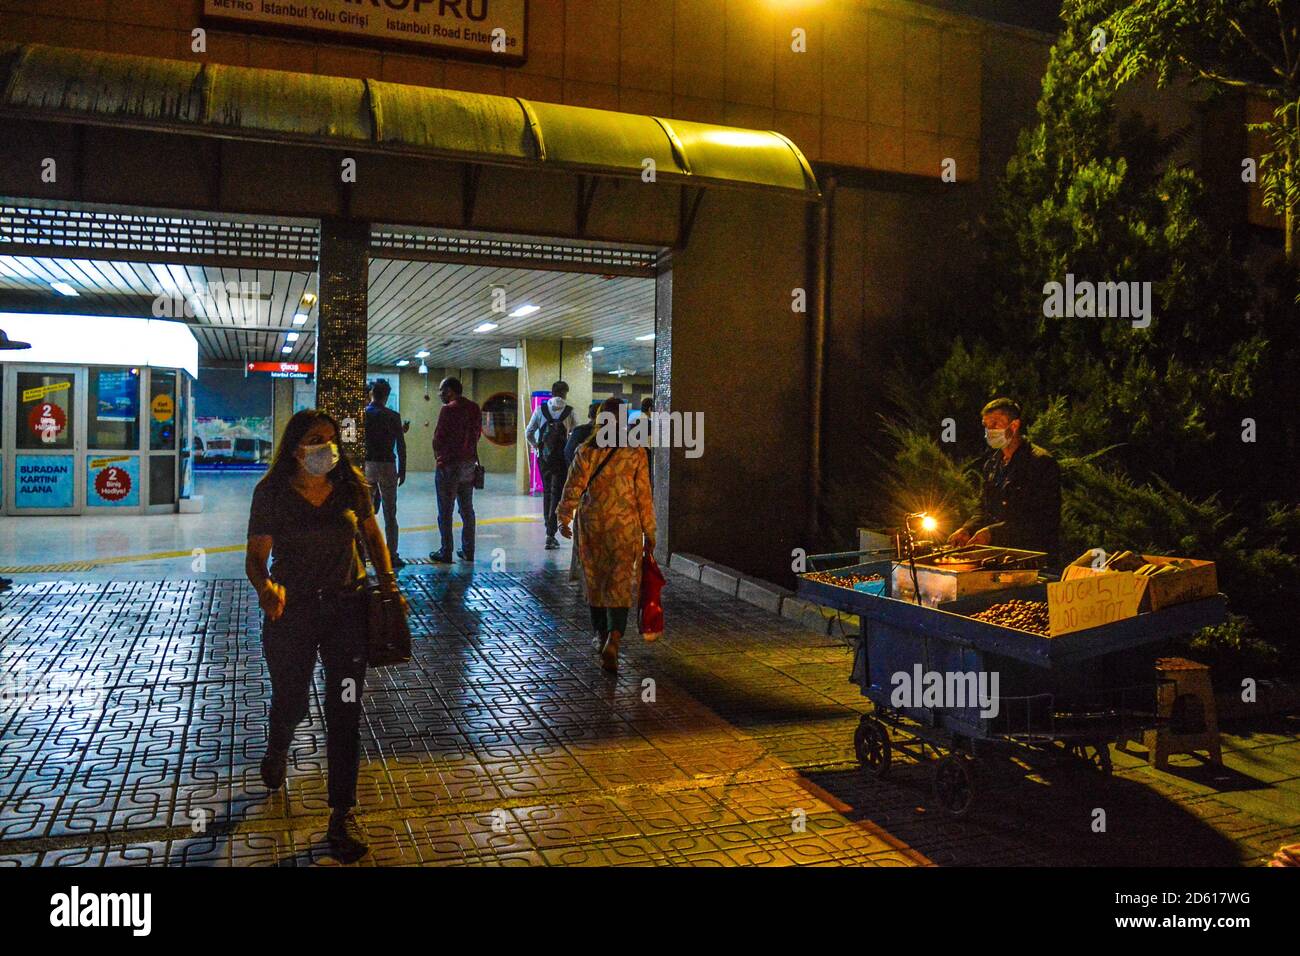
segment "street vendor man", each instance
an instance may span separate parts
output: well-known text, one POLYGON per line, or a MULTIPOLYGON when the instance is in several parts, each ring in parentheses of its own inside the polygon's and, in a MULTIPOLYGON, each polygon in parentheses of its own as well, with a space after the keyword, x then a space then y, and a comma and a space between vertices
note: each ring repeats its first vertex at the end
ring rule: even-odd
POLYGON ((963 546, 970 544, 999 546, 1047 553, 1049 565, 1056 562, 1061 510, 1059 465, 1047 451, 1025 439, 1021 407, 1010 398, 1001 397, 991 401, 980 411, 986 440, 992 450, 982 467, 983 482, 979 510, 947 538, 950 545, 963 546))

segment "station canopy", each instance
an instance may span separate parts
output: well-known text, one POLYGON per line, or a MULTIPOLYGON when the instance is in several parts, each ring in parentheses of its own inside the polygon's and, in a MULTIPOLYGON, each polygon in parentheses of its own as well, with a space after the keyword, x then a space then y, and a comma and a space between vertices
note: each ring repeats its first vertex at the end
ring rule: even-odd
POLYGON ((342 146, 475 163, 518 166, 626 178, 641 178, 646 158, 654 160, 656 180, 695 185, 768 190, 812 201, 820 197, 812 169, 798 147, 782 134, 491 95, 357 79, 34 45, 0 45, 0 113, 15 116, 295 144, 342 146))

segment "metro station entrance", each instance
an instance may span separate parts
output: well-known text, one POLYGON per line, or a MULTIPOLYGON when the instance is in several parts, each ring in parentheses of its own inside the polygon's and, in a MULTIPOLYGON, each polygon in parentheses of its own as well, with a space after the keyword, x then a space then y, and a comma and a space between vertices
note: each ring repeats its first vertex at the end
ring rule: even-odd
MULTIPOLYGON (((396 361, 436 346, 380 338, 389 328, 372 328, 370 270, 377 259, 505 264, 617 275, 619 250, 636 249, 635 270, 654 283, 654 304, 652 336, 655 412, 707 415, 716 453, 692 456, 660 447, 653 454, 660 563, 674 550, 726 554, 730 565, 757 576, 787 574, 791 549, 805 543, 815 492, 791 489, 789 474, 807 474, 809 490, 818 483, 830 220, 812 168, 793 141, 777 132, 447 89, 249 68, 221 63, 154 59, 30 44, 0 65, 0 110, 11 132, 0 173, 0 256, 162 264, 172 273, 212 268, 319 276, 313 308, 278 314, 270 327, 222 318, 225 329, 194 329, 209 336, 255 342, 261 358, 293 363, 310 342, 315 358, 315 404, 342 421, 361 419, 370 359, 382 350, 396 361), (87 75, 113 94, 87 99, 78 93, 87 75), (57 181, 41 178, 50 157, 60 165, 57 181), (746 502, 719 521, 718 502, 746 502), (593 246, 604 250, 595 261, 573 261, 593 246), (774 383, 794 384, 774 403, 774 383)), ((141 437, 133 449, 104 449, 138 461, 144 485, 162 452, 146 442, 142 391, 141 437)), ((73 464, 71 509, 88 508, 89 465, 73 464)), ((74 416, 64 456, 98 453, 74 416)), ((7 310, 57 313, 70 302, 54 300, 30 310, 5 301, 7 310)), ((397 317, 422 303, 422 289, 395 303, 397 317)), ((48 298, 53 281, 15 294, 48 298)), ((519 403, 551 384, 543 371, 519 403)), ((362 429, 346 450, 359 457, 362 429)), ((131 316, 149 315, 137 297, 131 316)), ((154 507, 150 490, 137 508, 154 507)))

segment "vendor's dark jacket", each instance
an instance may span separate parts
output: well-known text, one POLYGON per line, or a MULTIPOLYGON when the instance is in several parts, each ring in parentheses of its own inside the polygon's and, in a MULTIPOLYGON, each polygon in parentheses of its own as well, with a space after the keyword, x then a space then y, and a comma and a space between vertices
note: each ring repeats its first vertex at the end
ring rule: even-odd
POLYGON ((994 450, 984 463, 982 470, 983 480, 980 508, 963 526, 971 534, 987 526, 991 529, 992 545, 1028 550, 1046 552, 1051 560, 1056 560, 1060 523, 1061 505, 1059 465, 1047 451, 1025 440, 1004 466, 1002 450, 994 450))

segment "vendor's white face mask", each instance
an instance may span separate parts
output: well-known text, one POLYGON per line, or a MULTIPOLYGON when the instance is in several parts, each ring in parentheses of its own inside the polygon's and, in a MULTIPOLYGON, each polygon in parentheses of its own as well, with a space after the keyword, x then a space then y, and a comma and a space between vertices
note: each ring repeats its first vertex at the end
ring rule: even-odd
POLYGON ((332 442, 314 446, 307 446, 301 459, 304 468, 311 474, 318 476, 325 476, 336 467, 340 459, 338 445, 332 442))
POLYGON ((991 449, 1000 449, 1006 446, 1010 439, 1010 428, 1006 429, 985 429, 985 434, 986 442, 991 449))

